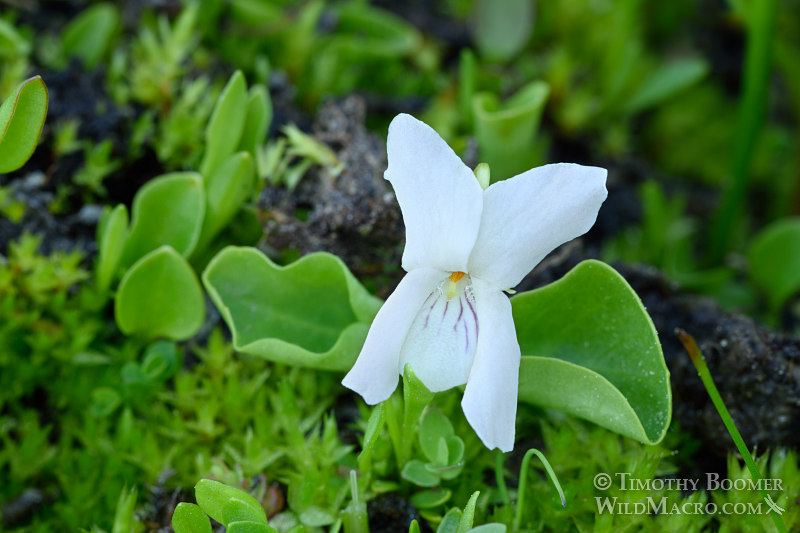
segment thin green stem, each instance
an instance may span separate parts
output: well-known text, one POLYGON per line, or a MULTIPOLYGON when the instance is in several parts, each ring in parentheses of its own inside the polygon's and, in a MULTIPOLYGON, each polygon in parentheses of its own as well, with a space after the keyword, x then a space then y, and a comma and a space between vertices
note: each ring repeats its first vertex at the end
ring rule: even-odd
POLYGON ((539 450, 532 448, 527 451, 522 460, 521 466, 515 515, 513 525, 513 531, 519 531, 527 483, 527 475, 531 458, 534 454, 540 459, 544 466, 546 471, 557 490, 561 499, 562 506, 566 506, 566 501, 565 496, 555 473, 544 455, 539 450))
MULTIPOLYGON (((763 479, 744 441, 722 399, 714 383, 704 358, 696 342, 692 336, 683 330, 678 328, 676 332, 689 355, 712 401, 735 444, 754 480, 759 481, 763 479)), ((764 488, 759 483, 759 491, 773 512, 769 513, 779 532, 785 533, 786 529, 779 515, 781 511, 776 510, 776 505, 764 488)))
POLYGON ((495 479, 501 501, 506 505, 510 505, 510 501, 503 473, 503 455, 501 452, 497 452, 495 459, 495 479))
POLYGON ((772 51, 775 18, 777 10, 777 0, 760 0, 747 4, 751 7, 747 17, 747 45, 743 73, 743 85, 733 149, 732 172, 732 182, 724 193, 720 207, 715 217, 711 232, 710 253, 712 262, 718 263, 732 244, 732 239, 736 224, 744 212, 750 165, 766 107, 772 51))

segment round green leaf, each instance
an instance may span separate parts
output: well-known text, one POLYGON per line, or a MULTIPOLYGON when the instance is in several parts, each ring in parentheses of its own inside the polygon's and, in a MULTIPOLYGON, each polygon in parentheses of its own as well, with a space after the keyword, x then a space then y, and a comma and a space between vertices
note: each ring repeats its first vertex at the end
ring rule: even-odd
POLYGON ((197 505, 185 502, 181 502, 176 507, 173 514, 171 523, 175 533, 212 533, 210 521, 208 517, 197 505))
POLYGON ((146 255, 128 270, 120 283, 115 302, 115 317, 120 330, 127 334, 138 334, 148 338, 166 337, 175 340, 183 340, 193 336, 203 323, 205 312, 205 302, 203 292, 194 272, 184 258, 169 246, 164 246, 146 255))
POLYGON ((226 533, 276 533, 276 530, 263 523, 251 521, 236 521, 227 524, 226 533))
POLYGON ((520 294, 512 298, 512 307, 518 338, 523 356, 520 371, 519 399, 530 403, 560 409, 642 442, 652 444, 662 440, 671 419, 671 394, 668 373, 655 328, 636 294, 618 273, 602 262, 592 260, 581 263, 560 280, 540 289, 520 294))
POLYGON ((245 247, 228 247, 221 251, 209 264, 203 274, 203 281, 211 297, 231 330, 235 348, 239 351, 279 362, 322 369, 344 371, 352 366, 362 346, 371 321, 380 305, 380 300, 370 295, 337 257, 326 253, 311 254, 285 267, 276 265, 257 249, 245 247))
POLYGON ((777 310, 795 293, 800 289, 800 218, 790 218, 778 221, 770 225, 757 235, 748 252, 748 257, 750 268, 750 275, 755 283, 764 290, 767 294, 771 308, 777 310))
POLYGON ((257 508, 249 503, 240 498, 232 497, 225 505, 223 509, 223 518, 225 524, 244 521, 260 523, 266 526, 267 522, 266 513, 260 505, 257 508))
POLYGON ((402 478, 419 486, 426 487, 436 487, 439 483, 439 476, 429 471, 423 462, 418 460, 411 460, 405 464, 401 473, 402 478))
POLYGON ((240 503, 244 504, 252 508, 254 512, 261 510, 263 512, 262 506, 256 499, 246 492, 240 489, 209 479, 202 479, 195 485, 195 497, 200 507, 212 518, 218 522, 225 524, 225 516, 226 508, 232 499, 236 499, 240 503))
POLYGON ((199 237, 205 212, 205 195, 201 176, 194 172, 178 172, 161 176, 145 184, 137 193, 134 199, 132 211, 132 226, 123 256, 122 266, 129 266, 151 251, 163 245, 168 245, 186 258, 192 251, 199 237))
POLYGON ((0 173, 6 173, 20 168, 30 157, 35 149, 43 127, 48 107, 48 91, 41 77, 36 76, 25 81, 16 88, 0 107, 0 173))
POLYGON ((437 507, 444 504, 451 498, 452 492, 447 489, 432 489, 419 492, 411 496, 410 501, 417 509, 423 509, 437 507))

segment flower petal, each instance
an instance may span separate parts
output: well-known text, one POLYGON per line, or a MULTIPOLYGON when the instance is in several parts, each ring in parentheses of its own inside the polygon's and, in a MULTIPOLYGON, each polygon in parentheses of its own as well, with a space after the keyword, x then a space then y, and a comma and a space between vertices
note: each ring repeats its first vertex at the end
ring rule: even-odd
POLYGON ((341 382, 344 386, 360 394, 368 404, 376 404, 387 399, 397 387, 399 373, 398 368, 400 352, 411 325, 425 300, 447 274, 433 269, 418 269, 410 272, 405 276, 378 312, 371 326, 363 347, 354 366, 341 382))
POLYGON ((484 192, 484 206, 479 234, 470 258, 468 271, 474 276, 491 282, 502 289, 513 287, 554 248, 585 233, 595 222, 599 208, 607 196, 606 185, 607 170, 601 168, 562 163, 534 168, 510 179, 493 184, 484 192))
POLYGON ((468 259, 478 233, 481 215, 483 191, 473 173, 434 130, 422 122, 406 114, 400 114, 390 123, 387 143, 388 167, 384 175, 392 184, 403 214, 406 231, 406 244, 401 265, 406 271, 426 267, 447 271, 466 271, 468 259))
POLYGON ((415 374, 431 392, 440 392, 466 383, 472 367, 479 332, 473 287, 466 276, 459 284, 460 290, 453 296, 448 296, 441 286, 436 288, 422 305, 409 331, 400 353, 399 370, 402 371, 406 363, 410 364, 415 374))
POLYGON ((521 356, 513 320, 510 302, 507 296, 494 286, 481 280, 473 279, 480 335, 473 365, 461 404, 466 418, 484 444, 490 449, 497 447, 504 452, 512 451, 514 443, 520 360, 521 356))

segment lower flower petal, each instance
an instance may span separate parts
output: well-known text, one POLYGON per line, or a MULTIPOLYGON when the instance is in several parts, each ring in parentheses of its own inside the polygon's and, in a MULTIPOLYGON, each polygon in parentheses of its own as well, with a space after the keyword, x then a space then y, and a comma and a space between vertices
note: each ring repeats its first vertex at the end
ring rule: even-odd
POLYGON ((479 330, 475 299, 469 277, 467 276, 458 283, 458 289, 449 294, 442 286, 437 287, 426 299, 416 316, 401 350, 399 363, 401 373, 406 363, 410 364, 415 374, 431 392, 440 392, 466 383, 471 370, 479 336, 479 330))
POLYGON ((491 284, 473 277, 477 313, 480 326, 477 349, 462 401, 462 408, 468 421, 484 444, 490 449, 497 447, 504 452, 512 451, 514 443, 515 424, 518 395, 519 368, 521 355, 513 320, 510 302, 507 296, 491 284))
POLYGON ((447 274, 435 269, 422 268, 413 270, 406 275, 378 312, 371 326, 363 347, 355 364, 342 381, 344 386, 360 394, 368 404, 376 404, 387 399, 397 387, 399 373, 398 368, 400 352, 411 325, 423 303, 447 274))

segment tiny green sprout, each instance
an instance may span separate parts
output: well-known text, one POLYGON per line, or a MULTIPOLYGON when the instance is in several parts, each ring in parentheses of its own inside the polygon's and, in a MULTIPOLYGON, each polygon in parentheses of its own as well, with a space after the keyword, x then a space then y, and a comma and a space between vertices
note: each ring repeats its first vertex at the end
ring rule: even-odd
POLYGON ((336 177, 341 173, 344 168, 342 164, 331 149, 311 136, 303 132, 294 125, 288 125, 282 129, 288 140, 288 155, 292 156, 305 158, 327 169, 332 177, 336 177))
POLYGON ((358 488, 357 475, 355 470, 351 470, 349 475, 350 487, 352 498, 351 502, 343 512, 343 524, 345 533, 369 533, 369 529, 367 519, 367 511, 366 504, 360 500, 358 488))

